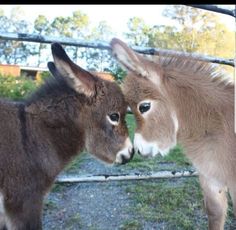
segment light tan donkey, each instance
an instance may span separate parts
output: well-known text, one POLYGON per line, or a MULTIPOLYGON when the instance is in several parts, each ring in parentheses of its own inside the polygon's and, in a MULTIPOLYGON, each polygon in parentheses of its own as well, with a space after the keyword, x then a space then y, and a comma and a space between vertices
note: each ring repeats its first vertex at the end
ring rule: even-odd
POLYGON ((205 206, 208 214, 208 225, 211 230, 223 230, 227 211, 227 194, 228 190, 233 200, 234 208, 234 212, 236 215, 236 135, 234 132, 234 84, 227 79, 222 72, 217 69, 216 65, 211 64, 197 60, 189 56, 179 55, 172 57, 166 55, 155 62, 137 53, 120 40, 114 38, 111 42, 112 52, 117 59, 126 69, 128 73, 123 84, 123 93, 136 118, 137 127, 134 139, 134 147, 142 156, 154 156, 159 153, 164 156, 167 152, 178 143, 182 145, 187 156, 199 172, 201 185, 204 195, 205 206))

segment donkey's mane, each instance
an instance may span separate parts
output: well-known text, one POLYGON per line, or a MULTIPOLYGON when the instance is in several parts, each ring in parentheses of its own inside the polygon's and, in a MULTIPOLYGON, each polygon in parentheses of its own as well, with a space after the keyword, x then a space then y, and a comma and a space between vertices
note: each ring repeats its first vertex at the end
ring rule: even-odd
POLYGON ((60 96, 64 93, 69 94, 75 94, 75 92, 63 78, 64 77, 58 76, 54 76, 52 75, 46 79, 45 78, 45 82, 34 92, 27 98, 26 97, 25 101, 28 105, 42 98, 48 98, 46 97, 55 98, 60 96))
POLYGON ((219 65, 200 60, 195 57, 191 56, 191 54, 182 54, 176 53, 168 54, 164 52, 159 55, 161 56, 154 60, 159 63, 164 70, 164 71, 169 72, 169 71, 174 72, 178 75, 190 75, 194 77, 194 78, 198 78, 200 81, 207 82, 207 83, 211 82, 216 86, 221 88, 223 87, 224 88, 233 87, 233 78, 228 75, 219 65))

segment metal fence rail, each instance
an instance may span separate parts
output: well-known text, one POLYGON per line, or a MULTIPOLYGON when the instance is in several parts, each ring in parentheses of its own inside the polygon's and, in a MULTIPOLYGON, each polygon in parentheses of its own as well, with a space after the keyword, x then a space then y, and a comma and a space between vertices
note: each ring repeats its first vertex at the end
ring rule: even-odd
MULTIPOLYGON (((50 44, 54 42, 57 42, 62 44, 63 45, 74 46, 78 47, 91 48, 96 48, 101 49, 110 50, 111 48, 108 42, 100 41, 95 41, 87 42, 83 40, 79 40, 70 38, 65 38, 67 37, 62 38, 50 36, 44 36, 35 34, 17 33, 0 32, 0 39, 10 40, 23 41, 41 43, 46 43, 50 44)), ((138 52, 143 54, 152 55, 159 55, 164 53, 167 55, 172 55, 172 56, 181 54, 190 55, 195 58, 199 60, 215 63, 220 64, 228 65, 233 67, 235 66, 234 59, 226 59, 218 57, 209 56, 192 53, 183 52, 171 50, 148 47, 132 46, 133 49, 138 52)))
POLYGON ((70 183, 91 182, 102 182, 113 181, 134 180, 157 179, 173 178, 184 177, 188 177, 197 176, 199 175, 197 171, 185 170, 181 170, 183 171, 162 171, 156 172, 149 174, 135 174, 115 175, 87 175, 82 176, 74 175, 66 175, 62 176, 62 175, 57 177, 56 180, 57 183, 70 183))

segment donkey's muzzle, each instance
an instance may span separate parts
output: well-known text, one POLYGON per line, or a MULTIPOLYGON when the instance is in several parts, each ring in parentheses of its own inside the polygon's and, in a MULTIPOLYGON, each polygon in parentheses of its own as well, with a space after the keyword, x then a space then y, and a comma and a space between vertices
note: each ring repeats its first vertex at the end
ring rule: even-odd
POLYGON ((126 155, 121 155, 121 164, 125 164, 129 162, 131 160, 132 160, 133 157, 135 152, 133 147, 130 152, 129 157, 125 156, 126 155))
POLYGON ((128 146, 130 147, 124 149, 119 152, 118 153, 116 157, 115 163, 118 164, 124 164, 130 161, 133 157, 134 156, 134 152, 135 152, 133 147, 132 146, 128 146))
POLYGON ((133 146, 131 142, 129 137, 127 137, 124 144, 123 148, 117 153, 115 163, 118 164, 124 164, 131 160, 133 158, 134 152, 133 146))

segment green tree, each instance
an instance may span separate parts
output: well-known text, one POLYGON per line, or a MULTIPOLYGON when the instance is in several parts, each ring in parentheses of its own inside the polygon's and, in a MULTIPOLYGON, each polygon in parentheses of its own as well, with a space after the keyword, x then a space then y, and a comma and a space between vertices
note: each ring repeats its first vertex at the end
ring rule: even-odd
MULTIPOLYGON (((43 15, 38 15, 34 22, 34 32, 35 34, 44 35, 48 35, 49 33, 50 23, 48 19, 43 15)), ((41 63, 45 61, 46 60, 41 60, 42 55, 43 57, 43 52, 46 47, 47 47, 46 45, 42 43, 38 43, 36 46, 35 44, 31 50, 31 55, 37 56, 37 64, 39 67, 41 63)))
MULTIPOLYGON (((11 49, 11 42, 6 40, 2 40, 1 38, 0 43, 0 62, 3 63, 8 63, 9 65, 10 61, 11 55, 10 56, 12 50, 11 49)), ((7 16, 6 17, 3 10, 1 10, 0 13, 0 32, 4 32, 8 31, 8 27, 9 29, 11 25, 11 22, 7 16)))
POLYGON ((71 30, 73 34, 73 37, 83 38, 86 37, 89 31, 89 27, 90 21, 89 23, 89 18, 86 14, 79 10, 72 12, 71 23, 71 30))
POLYGON ((128 30, 128 32, 124 34, 126 36, 128 41, 131 45, 140 46, 145 46, 147 45, 149 41, 149 37, 151 33, 151 27, 147 25, 143 19, 138 17, 134 17, 129 19, 127 24, 128 30))
MULTIPOLYGON (((224 58, 230 58, 234 57, 235 53, 235 32, 229 30, 220 19, 219 14, 191 7, 180 5, 175 5, 173 6, 169 6, 163 13, 163 15, 170 18, 174 20, 176 27, 176 32, 173 31, 174 36, 170 37, 176 42, 177 46, 173 49, 190 52, 194 52, 206 55, 216 56, 224 58)), ((229 73, 233 74, 233 68, 228 66, 223 66, 229 73)))
POLYGON ((72 37, 72 31, 70 29, 70 23, 71 19, 70 17, 66 17, 58 16, 60 17, 56 17, 52 22, 50 26, 50 34, 56 37, 59 37, 63 35, 63 36, 68 37, 72 37))
MULTIPOLYGON (((28 56, 30 51, 28 47, 25 42, 20 41, 16 41, 4 40, 5 41, 1 41, 0 45, 1 49, 0 48, 1 59, 3 63, 12 64, 22 64, 26 62, 28 56)), ((21 7, 17 6, 12 9, 10 17, 5 16, 3 11, 1 11, 0 20, 0 31, 7 32, 13 32, 18 33, 19 31, 22 33, 28 33, 30 24, 26 21, 24 19, 24 13, 21 7)))
POLYGON ((215 13, 191 7, 180 5, 175 5, 171 6, 168 6, 163 13, 163 15, 173 20, 175 27, 175 33, 173 29, 175 36, 172 36, 176 42, 178 50, 189 52, 199 52, 210 55, 218 55, 222 56, 222 51, 223 50, 219 51, 219 47, 221 47, 225 41, 225 37, 232 38, 232 33, 230 34, 226 26, 221 23, 219 16, 215 13), (224 37, 222 33, 226 33, 224 37))
POLYGON ((160 48, 163 49, 171 49, 178 50, 178 48, 176 44, 177 29, 173 26, 159 25, 154 25, 151 30, 150 28, 150 32, 148 35, 148 41, 147 46, 160 48))
MULTIPOLYGON (((218 14, 188 6, 180 5, 170 5, 164 10, 163 15, 173 20, 173 26, 161 25, 150 26, 145 24, 144 20, 140 18, 132 18, 128 21, 127 25, 129 29, 129 32, 125 34, 128 40, 131 45, 147 46, 165 49, 177 50, 185 52, 192 52, 206 55, 217 56, 225 58, 232 58, 235 54, 235 32, 229 30, 221 21, 218 14)), ((223 66, 232 73, 233 69, 230 67, 223 66)))
MULTIPOLYGON (((89 17, 81 11, 77 9, 77 11, 72 12, 72 16, 64 17, 60 16, 55 18, 50 25, 50 27, 49 34, 56 37, 65 37, 72 38, 80 40, 82 40, 86 39, 87 35, 89 32, 89 17)), ((82 54, 78 54, 78 47, 72 46, 68 46, 67 48, 66 46, 66 51, 72 55, 74 61, 77 62, 77 60, 81 55, 82 54)))
MULTIPOLYGON (((84 59, 85 59, 86 63, 88 69, 96 71, 109 71, 109 69, 111 69, 114 64, 109 51, 100 49, 98 49, 86 48, 82 54, 84 59)), ((112 29, 105 21, 100 21, 97 26, 93 27, 90 32, 90 33, 87 38, 88 40, 93 41, 108 41, 110 37, 113 34, 112 29)))
MULTIPOLYGON (((89 27, 90 21, 89 23, 89 18, 86 14, 79 10, 72 12, 72 16, 70 19, 70 29, 72 32, 72 37, 79 40, 87 40, 87 39, 89 32, 89 27)), ((82 52, 78 54, 79 48, 77 47, 68 47, 68 51, 71 50, 73 57, 73 58, 75 62, 80 58, 82 57, 82 52)))

